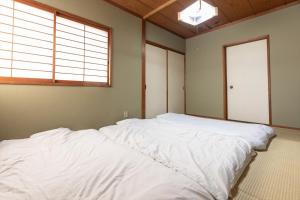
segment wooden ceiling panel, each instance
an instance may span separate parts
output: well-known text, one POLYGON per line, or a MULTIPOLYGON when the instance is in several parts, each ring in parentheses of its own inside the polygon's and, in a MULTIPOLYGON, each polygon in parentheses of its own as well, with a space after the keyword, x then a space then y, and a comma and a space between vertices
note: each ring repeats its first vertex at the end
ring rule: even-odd
POLYGON ((150 6, 148 7, 156 8, 165 3, 169 1, 167 0, 137 0, 145 4, 146 5, 150 6))
POLYGON ((256 13, 257 13, 274 8, 285 4, 286 0, 249 0, 249 2, 252 6, 255 12, 256 13))
POLYGON ((228 17, 230 21, 234 21, 254 14, 253 10, 248 0, 211 0, 214 4, 216 6, 228 17))
POLYGON ((105 0, 108 2, 118 7, 122 8, 135 14, 141 17, 145 15, 151 11, 152 9, 152 8, 147 6, 140 2, 136 0, 105 0))
POLYGON ((225 24, 229 22, 230 21, 228 21, 223 17, 215 17, 211 19, 205 22, 205 23, 209 30, 210 29, 211 29, 225 24))
POLYGON ((208 3, 219 8, 219 15, 197 26, 192 26, 179 21, 178 20, 178 12, 179 12, 196 1, 197 0, 178 0, 171 4, 167 4, 171 0, 105 0, 105 1, 132 13, 142 18, 151 12, 155 11, 163 5, 169 5, 150 16, 147 20, 176 34, 184 38, 190 37, 213 30, 219 27, 227 24, 236 21, 252 16, 257 16, 270 10, 294 4, 300 3, 300 0, 204 0, 208 3))

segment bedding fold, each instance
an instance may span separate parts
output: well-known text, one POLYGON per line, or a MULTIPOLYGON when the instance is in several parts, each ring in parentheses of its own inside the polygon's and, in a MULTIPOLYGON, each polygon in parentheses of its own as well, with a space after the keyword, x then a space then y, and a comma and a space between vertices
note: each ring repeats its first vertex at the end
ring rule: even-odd
POLYGON ((177 199, 196 200, 212 200, 213 198, 207 191, 186 177, 168 168, 146 156, 127 147, 120 145, 101 134, 96 130, 91 130, 73 131, 69 129, 61 128, 32 135, 30 138, 19 140, 6 141, 0 142, 0 200, 7 200, 107 200, 173 200, 177 199))
POLYGON ((194 128, 187 129, 181 125, 169 124, 163 123, 153 119, 147 120, 142 120, 134 119, 124 121, 117 125, 105 127, 100 129, 100 133, 104 135, 112 141, 116 143, 130 148, 147 156, 169 168, 185 176, 198 184, 216 199, 224 200, 228 198, 230 190, 234 183, 234 178, 239 170, 244 166, 245 162, 251 153, 251 146, 244 139, 228 136, 208 133, 194 128))
POLYGON ((209 132, 215 134, 219 134, 231 136, 240 137, 244 139, 249 142, 253 149, 260 150, 265 150, 270 139, 275 136, 274 130, 270 127, 265 125, 259 124, 245 123, 229 121, 212 119, 192 116, 188 115, 172 113, 165 113, 167 114, 158 115, 155 119, 165 123, 178 124, 184 125, 187 128, 196 128, 200 130, 209 132))

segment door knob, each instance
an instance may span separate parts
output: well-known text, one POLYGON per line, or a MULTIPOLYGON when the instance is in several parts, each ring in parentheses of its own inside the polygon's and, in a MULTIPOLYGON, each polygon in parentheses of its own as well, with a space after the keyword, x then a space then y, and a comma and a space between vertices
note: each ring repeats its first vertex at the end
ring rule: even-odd
POLYGON ((230 89, 233 89, 233 85, 230 85, 230 89))

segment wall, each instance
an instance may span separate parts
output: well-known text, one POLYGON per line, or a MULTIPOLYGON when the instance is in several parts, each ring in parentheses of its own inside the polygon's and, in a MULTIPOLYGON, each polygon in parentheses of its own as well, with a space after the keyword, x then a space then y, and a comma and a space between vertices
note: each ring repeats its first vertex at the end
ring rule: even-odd
POLYGON ((187 113, 216 117, 223 117, 223 96, 222 45, 237 41, 245 40, 268 34, 270 35, 271 71, 272 103, 273 124, 300 128, 300 46, 300 25, 299 21, 300 17, 300 4, 284 9, 256 18, 249 20, 208 33, 191 38, 186 41, 187 65, 187 113))
MULTIPOLYGON (((102 0, 66 0, 62 1, 58 0, 37 0, 40 2, 71 13, 97 22, 112 27, 113 31, 112 66, 112 88, 86 87, 41 86, 17 85, 0 85, 0 140, 5 139, 22 138, 27 137, 31 134, 37 132, 62 127, 67 127, 75 130, 79 129, 96 128, 115 123, 117 121, 122 119, 124 111, 129 111, 129 117, 140 117, 141 113, 141 89, 142 23, 141 19, 134 16, 102 0)), ((185 51, 185 40, 165 30, 150 23, 147 23, 147 30, 146 37, 150 40, 180 51, 185 51)))
POLYGON ((113 123, 118 120, 122 119, 123 111, 128 110, 130 117, 140 117, 141 79, 141 19, 119 9, 101 0, 38 0, 41 2, 57 8, 112 27, 113 31, 112 73, 113 75, 112 88, 86 87, 39 86, 11 85, 0 85, 0 139, 17 138, 22 138, 39 131, 51 129, 59 127, 68 127, 74 129, 96 128, 113 123))
POLYGON ((151 23, 147 22, 146 25, 146 40, 149 40, 153 42, 158 43, 165 46, 169 47, 182 52, 185 52, 185 39, 182 38, 174 34, 155 25, 151 23))

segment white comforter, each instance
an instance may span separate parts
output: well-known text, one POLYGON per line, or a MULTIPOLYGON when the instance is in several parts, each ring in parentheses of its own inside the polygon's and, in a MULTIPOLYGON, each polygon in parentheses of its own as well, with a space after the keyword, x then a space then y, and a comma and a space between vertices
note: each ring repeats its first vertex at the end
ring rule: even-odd
POLYGON ((181 114, 169 113, 165 113, 167 114, 158 115, 156 119, 162 122, 168 123, 179 124, 183 125, 187 128, 191 128, 193 127, 203 131, 208 132, 215 134, 220 134, 232 136, 240 137, 246 140, 251 145, 253 149, 262 150, 266 149, 269 139, 275 135, 274 130, 270 127, 265 125, 235 122, 222 120, 218 120, 205 118, 197 117, 181 114))
POLYGON ((230 190, 234 183, 234 178, 239 170, 243 167, 246 160, 251 152, 251 147, 248 142, 241 138, 217 134, 213 134, 193 128, 188 129, 184 126, 180 124, 169 124, 152 119, 146 120, 130 119, 118 123, 118 125, 110 126, 100 129, 100 132, 112 141, 126 147, 130 147, 136 151, 140 152, 158 162, 178 173, 183 175, 188 178, 191 182, 195 182, 216 199, 224 200, 228 198, 230 190))
MULTIPOLYGON (((197 140, 197 136, 189 135, 182 144, 189 141, 190 145, 180 147, 177 151, 167 140, 164 147, 161 140, 151 140, 157 144, 147 144, 150 140, 139 140, 136 134, 141 132, 135 131, 130 141, 141 142, 141 148, 130 149, 126 141, 125 135, 130 136, 129 132, 123 130, 127 127, 114 126, 103 129, 101 134, 95 130, 87 130, 74 132, 68 129, 62 128, 36 134, 27 139, 0 142, 0 200, 107 200, 172 200, 177 199, 200 200, 213 199, 212 195, 216 195, 220 199, 224 199, 227 194, 224 190, 227 186, 219 184, 222 179, 230 178, 224 182, 230 182, 232 173, 240 166, 249 149, 247 145, 241 141, 234 140, 224 137, 224 145, 220 144, 221 137, 216 137, 216 143, 206 137, 206 144, 197 140), (152 159, 155 154, 161 156, 161 161, 169 161, 169 165, 164 165, 152 159), (124 144, 120 145, 120 140, 114 136, 123 132, 124 144), (153 155, 140 154, 149 147, 158 149, 148 149, 153 155), (113 133, 108 138, 108 132, 113 133), (191 152, 198 146, 198 150, 191 152), (211 156, 212 151, 217 154, 211 156), (211 152, 206 148, 210 146, 211 152), (233 151, 229 156, 229 150, 233 151), (187 165, 184 169, 182 164, 187 165), (221 169, 216 169, 217 165, 221 169)), ((142 138, 146 133, 142 133, 142 138)), ((166 139, 166 135, 161 138, 166 139)), ((181 144, 180 140, 176 141, 181 144)))

